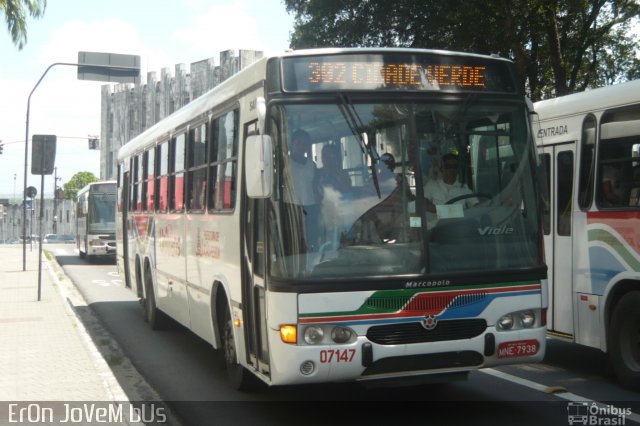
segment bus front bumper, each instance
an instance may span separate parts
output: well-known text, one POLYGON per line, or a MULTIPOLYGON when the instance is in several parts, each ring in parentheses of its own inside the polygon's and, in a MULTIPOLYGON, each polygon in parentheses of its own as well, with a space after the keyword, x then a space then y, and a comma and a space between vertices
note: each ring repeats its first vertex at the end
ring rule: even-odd
POLYGON ((330 345, 314 346, 292 345, 279 342, 273 349, 279 351, 278 355, 272 357, 271 374, 271 384, 276 385, 349 381, 371 381, 407 378, 407 382, 419 376, 439 376, 445 378, 450 377, 459 377, 459 373, 464 373, 482 368, 519 363, 534 363, 543 361, 546 345, 546 328, 542 327, 508 332, 499 332, 493 327, 488 327, 485 333, 471 339, 392 345, 383 345, 372 342, 360 335, 355 342, 344 345, 330 345))

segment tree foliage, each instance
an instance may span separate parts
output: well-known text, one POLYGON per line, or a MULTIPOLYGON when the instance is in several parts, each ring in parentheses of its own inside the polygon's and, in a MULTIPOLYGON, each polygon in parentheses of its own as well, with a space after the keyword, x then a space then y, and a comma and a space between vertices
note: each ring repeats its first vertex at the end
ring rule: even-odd
POLYGON ((640 45, 631 28, 640 21, 640 1, 633 0, 409 0, 284 0, 288 12, 295 15, 294 31, 291 36, 291 46, 296 49, 318 47, 371 47, 378 46, 447 49, 489 54, 494 52, 515 62, 523 86, 533 100, 566 94, 629 79, 640 77, 640 61, 636 54, 640 45))
POLYGON ((75 173, 75 175, 68 182, 63 185, 64 189, 64 199, 76 200, 78 191, 88 184, 99 180, 93 173, 86 171, 75 173))
POLYGON ((21 50, 27 42, 27 14, 34 18, 39 18, 44 15, 46 7, 46 0, 0 0, 0 10, 4 15, 8 30, 11 36, 13 43, 21 50))

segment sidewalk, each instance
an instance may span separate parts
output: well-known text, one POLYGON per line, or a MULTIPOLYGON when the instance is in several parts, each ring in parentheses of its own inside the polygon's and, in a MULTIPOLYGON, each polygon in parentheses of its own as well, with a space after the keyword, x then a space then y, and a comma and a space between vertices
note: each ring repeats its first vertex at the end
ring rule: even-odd
POLYGON ((38 302, 38 248, 35 244, 32 251, 27 245, 26 262, 26 271, 23 271, 23 253, 21 244, 0 245, 0 401, 96 401, 127 400, 115 380, 110 384, 109 369, 71 308, 68 290, 61 285, 43 251, 42 255, 41 300, 38 302))
MULTIPOLYGON (((50 409, 56 424, 63 421, 70 410, 77 416, 68 423, 83 424, 104 424, 95 414, 106 414, 110 424, 143 424, 134 407, 155 407, 164 405, 156 393, 139 374, 95 316, 73 284, 54 260, 48 260, 44 247, 42 255, 41 296, 38 302, 38 268, 39 248, 35 243, 32 249, 27 245, 26 260, 26 271, 23 271, 23 253, 21 244, 0 244, 0 425, 47 423, 50 409), (31 418, 19 419, 20 408, 30 409, 31 418), (94 420, 88 420, 89 414, 94 420)), ((161 412, 166 415, 164 424, 179 424, 165 406, 161 412)))

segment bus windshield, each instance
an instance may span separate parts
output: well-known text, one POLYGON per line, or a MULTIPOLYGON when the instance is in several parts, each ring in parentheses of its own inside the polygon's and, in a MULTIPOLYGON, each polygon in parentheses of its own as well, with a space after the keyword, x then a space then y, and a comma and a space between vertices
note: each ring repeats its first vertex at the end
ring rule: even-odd
POLYGON ((270 131, 276 147, 275 195, 268 211, 270 275, 279 278, 312 279, 375 276, 420 275, 533 267, 541 263, 537 202, 532 172, 535 161, 532 157, 526 107, 520 102, 497 102, 478 94, 471 94, 464 102, 450 103, 444 102, 404 103, 390 102, 368 103, 353 101, 341 94, 333 104, 280 104, 270 109, 270 131))
POLYGON ((115 233, 115 205, 116 195, 112 193, 111 194, 103 193, 98 193, 96 194, 91 194, 88 199, 88 232, 97 234, 106 233, 115 233))

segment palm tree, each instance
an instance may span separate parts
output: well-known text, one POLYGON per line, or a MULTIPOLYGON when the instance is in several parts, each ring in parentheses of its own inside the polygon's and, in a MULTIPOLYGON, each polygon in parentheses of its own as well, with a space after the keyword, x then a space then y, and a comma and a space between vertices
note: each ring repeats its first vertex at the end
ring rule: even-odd
POLYGON ((0 0, 0 10, 4 15, 8 30, 10 32, 13 43, 21 50, 27 42, 27 26, 26 21, 27 17, 27 13, 34 18, 40 18, 44 13, 46 6, 46 0, 0 0))

